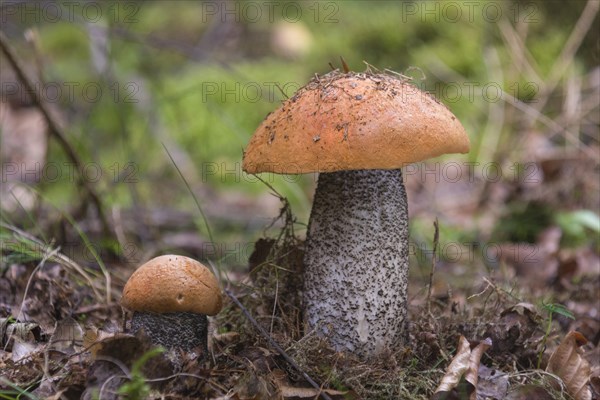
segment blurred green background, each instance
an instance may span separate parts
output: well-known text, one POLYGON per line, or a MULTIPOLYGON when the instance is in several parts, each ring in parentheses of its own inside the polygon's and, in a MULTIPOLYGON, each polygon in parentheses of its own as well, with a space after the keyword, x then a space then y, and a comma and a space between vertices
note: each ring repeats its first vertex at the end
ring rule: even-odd
MULTIPOLYGON (((534 242, 538 232, 554 224, 572 225, 577 219, 568 214, 583 209, 588 217, 576 232, 577 244, 588 243, 597 221, 598 128, 599 50, 597 5, 584 1, 504 1, 397 2, 393 1, 219 2, 168 1, 2 3, 2 29, 26 64, 29 73, 54 100, 48 101, 59 115, 70 143, 84 161, 100 168, 101 176, 93 180, 110 218, 118 218, 118 211, 167 209, 189 214, 200 238, 208 234, 193 199, 168 156, 166 147, 206 212, 217 243, 248 243, 256 239, 276 216, 281 205, 266 186, 241 172, 242 151, 259 122, 312 76, 330 71, 329 63, 341 68, 340 55, 354 71, 364 71, 366 63, 381 70, 389 69, 411 77, 416 85, 435 94, 455 113, 471 137, 472 153, 443 158, 459 162, 496 163, 504 173, 498 181, 487 179, 478 168, 474 181, 434 189, 417 174, 407 178, 413 218, 411 233, 414 241, 428 242, 434 217, 442 220, 442 240, 505 240, 534 242), (577 189, 552 187, 544 162, 583 159, 583 173, 559 175, 584 180, 577 189), (528 185, 515 170, 527 171, 528 162, 536 168, 536 185, 528 185)), ((42 178, 35 187, 44 196, 32 219, 17 211, 4 214, 12 222, 32 230, 59 209, 75 212, 83 200, 81 191, 65 173, 57 179, 42 178)), ((301 235, 308 218, 316 176, 263 176, 278 192, 289 198, 301 235)), ((160 223, 133 217, 134 226, 125 224, 124 235, 143 245, 160 234, 160 223)), ((60 165, 69 161, 55 140, 50 139, 47 160, 60 165)), ((15 78, 2 58, 3 83, 15 78)), ((231 263, 243 266, 245 254, 231 263)), ((225 253, 238 252, 232 244, 225 253)))

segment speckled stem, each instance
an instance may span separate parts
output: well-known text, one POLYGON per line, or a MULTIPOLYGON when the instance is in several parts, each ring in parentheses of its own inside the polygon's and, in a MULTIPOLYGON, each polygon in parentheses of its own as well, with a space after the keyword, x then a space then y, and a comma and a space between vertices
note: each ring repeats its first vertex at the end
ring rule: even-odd
POLYGON ((361 170, 320 174, 309 223, 305 260, 305 301, 307 322, 322 335, 329 338, 334 348, 351 352, 363 358, 370 358, 384 351, 397 349, 404 344, 407 336, 408 225, 407 199, 400 170, 361 170))
POLYGON ((134 333, 141 329, 149 336, 153 344, 164 346, 167 350, 178 349, 183 350, 187 352, 196 351, 201 359, 205 359, 208 353, 207 346, 207 333, 208 323, 206 315, 187 312, 166 313, 162 314, 143 312, 134 312, 131 323, 131 330, 134 333))

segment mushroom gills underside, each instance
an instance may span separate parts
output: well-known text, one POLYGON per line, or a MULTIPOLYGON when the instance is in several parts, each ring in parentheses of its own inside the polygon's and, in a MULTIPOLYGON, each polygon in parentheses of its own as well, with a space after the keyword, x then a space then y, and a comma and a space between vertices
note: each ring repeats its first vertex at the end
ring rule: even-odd
POLYGON ((308 324, 320 334, 328 339, 336 350, 346 350, 363 357, 369 358, 385 351, 398 349, 406 342, 407 334, 408 232, 408 215, 407 200, 400 170, 355 170, 320 174, 310 218, 304 262, 305 266, 305 310, 308 324))

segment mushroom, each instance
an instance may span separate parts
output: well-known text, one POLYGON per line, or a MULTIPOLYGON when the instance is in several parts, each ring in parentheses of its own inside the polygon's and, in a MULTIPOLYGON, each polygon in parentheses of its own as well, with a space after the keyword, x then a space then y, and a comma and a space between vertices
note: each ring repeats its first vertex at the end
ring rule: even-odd
POLYGON ((446 153, 466 153, 469 149, 469 139, 457 118, 437 100, 400 77, 386 73, 341 73, 336 70, 322 76, 316 76, 278 109, 268 115, 254 133, 244 154, 243 169, 250 174, 265 172, 293 174, 320 172, 306 237, 304 304, 305 319, 309 326, 328 339, 335 349, 349 351, 363 358, 370 358, 386 351, 395 351, 407 342, 408 219, 407 202, 401 170, 405 165, 446 153))
POLYGON ((217 314, 222 306, 222 297, 218 282, 210 270, 199 262, 188 257, 176 255, 163 255, 150 260, 141 266, 131 275, 124 288, 121 303, 123 307, 132 311, 131 330, 135 333, 142 330, 148 335, 153 344, 160 345, 169 350, 197 351, 200 359, 205 359, 208 353, 207 344, 208 317, 217 314))

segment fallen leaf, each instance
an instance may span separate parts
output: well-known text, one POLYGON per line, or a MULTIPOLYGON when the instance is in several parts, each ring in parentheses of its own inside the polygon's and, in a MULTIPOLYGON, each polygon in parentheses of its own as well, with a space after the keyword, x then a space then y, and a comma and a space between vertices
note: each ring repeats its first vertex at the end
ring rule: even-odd
POLYGON ((48 349, 65 354, 72 354, 77 351, 79 351, 83 343, 83 331, 79 324, 72 318, 69 317, 56 322, 54 331, 50 339, 48 349))
MULTIPOLYGON (((471 351, 467 370, 465 374, 465 380, 473 385, 474 388, 477 388, 478 378, 478 372, 481 358, 483 354, 492 344, 491 338, 487 338, 482 341, 471 351)), ((471 400, 476 400, 476 389, 470 396, 471 400)))
POLYGON ((491 368, 481 364, 478 371, 479 379, 477 387, 477 394, 483 398, 491 400, 501 400, 506 398, 508 390, 509 384, 508 374, 499 370, 491 368))
POLYGON ((568 333, 559 346, 550 357, 546 370, 556 375, 562 379, 566 386, 569 393, 577 400, 591 400, 592 396, 591 391, 588 385, 591 375, 591 369, 590 365, 581 355, 582 352, 580 347, 587 343, 587 340, 580 332, 572 331, 568 333))
POLYGON ((348 393, 347 391, 340 391, 329 389, 321 389, 302 387, 279 386, 280 394, 285 398, 297 397, 300 398, 317 398, 321 393, 325 393, 331 396, 335 396, 337 395, 342 396, 348 393))
POLYGON ((465 337, 461 335, 457 352, 447 369, 443 378, 431 399, 433 400, 446 399, 459 399, 467 398, 470 400, 475 400, 477 396, 476 390, 478 379, 478 374, 481 356, 492 344, 491 339, 487 338, 481 342, 471 351, 471 345, 465 337), (466 386, 461 385, 461 377, 467 382, 466 386))
POLYGON ((285 372, 275 368, 271 373, 271 379, 275 384, 279 390, 279 394, 285 398, 318 398, 321 393, 325 393, 331 396, 344 396, 350 392, 346 391, 341 391, 330 389, 319 389, 312 387, 296 387, 290 386, 285 372))
POLYGON ((214 336, 214 340, 222 344, 227 345, 233 344, 239 341, 240 335, 238 332, 227 332, 225 333, 219 334, 215 334, 214 336))
POLYGON ((26 358, 32 354, 40 350, 41 346, 34 343, 26 342, 15 336, 12 348, 12 357, 11 357, 14 362, 17 362, 26 358))
POLYGON ((600 376, 592 376, 590 379, 590 384, 595 396, 595 398, 600 398, 600 376))
POLYGON ((446 373, 442 379, 438 387, 435 391, 432 400, 440 398, 445 398, 445 394, 448 393, 458 386, 461 378, 469 366, 470 354, 471 356, 470 344, 466 338, 461 335, 457 351, 453 359, 447 368, 446 373), (441 396, 435 396, 439 394, 441 396))
POLYGON ((5 330, 6 340, 8 342, 10 338, 17 338, 23 341, 34 342, 39 340, 41 335, 41 329, 38 324, 29 322, 17 322, 15 323, 10 323, 7 325, 5 330))

